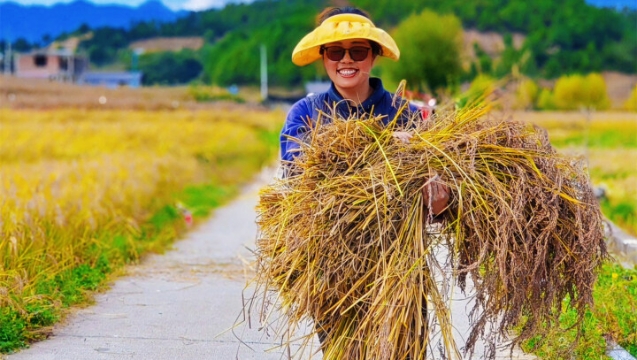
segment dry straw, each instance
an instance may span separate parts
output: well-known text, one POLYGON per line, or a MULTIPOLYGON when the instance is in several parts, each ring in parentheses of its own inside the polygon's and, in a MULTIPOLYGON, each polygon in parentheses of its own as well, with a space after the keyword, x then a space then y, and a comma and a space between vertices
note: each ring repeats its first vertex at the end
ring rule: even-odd
MULTIPOLYGON (((323 359, 420 359, 442 353, 445 358, 460 356, 459 347, 471 353, 479 337, 491 345, 506 340, 512 327, 522 329, 511 340, 513 345, 555 326, 566 298, 578 312, 580 321, 591 302, 597 267, 606 254, 601 216, 584 169, 578 161, 556 154, 545 131, 535 126, 503 118, 489 119, 487 106, 474 104, 462 110, 441 109, 434 120, 411 122, 407 129, 414 135, 408 143, 395 139, 392 132, 406 130, 393 121, 386 127, 378 117, 343 118, 325 115, 301 143, 301 153, 289 167, 289 176, 263 189, 258 207, 260 231, 257 246, 258 273, 257 284, 262 324, 288 336, 308 321, 323 340, 323 359), (464 345, 453 342, 448 293, 441 285, 440 272, 452 273, 462 288, 470 278, 475 296, 470 334, 464 345), (422 190, 428 180, 442 182, 451 189, 450 203, 437 227, 430 225, 436 220, 427 214, 431 204, 424 203, 422 190), (435 255, 443 247, 449 256, 435 255), (274 319, 275 312, 283 315, 284 321, 274 319)), ((309 344, 314 332, 303 338, 303 345, 309 344)), ((489 346, 487 356, 494 357, 494 346, 489 346)), ((306 347, 302 346, 294 354, 300 357, 306 347)))

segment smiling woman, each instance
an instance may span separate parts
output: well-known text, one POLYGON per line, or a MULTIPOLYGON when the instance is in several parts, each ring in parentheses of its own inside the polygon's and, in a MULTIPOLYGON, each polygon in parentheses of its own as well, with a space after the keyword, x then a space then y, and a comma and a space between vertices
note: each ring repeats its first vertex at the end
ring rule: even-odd
MULTIPOLYGON (((393 94, 385 90, 380 79, 369 77, 378 56, 385 56, 397 61, 401 53, 391 36, 376 26, 364 11, 351 7, 328 8, 318 15, 316 28, 300 40, 293 51, 292 60, 297 66, 305 66, 321 59, 331 82, 329 90, 323 93, 309 95, 294 104, 288 113, 286 121, 281 133, 281 154, 284 176, 290 179, 301 178, 302 172, 295 159, 310 155, 306 154, 299 156, 302 149, 308 149, 301 143, 310 143, 309 139, 320 134, 320 130, 329 126, 320 126, 328 122, 344 120, 353 127, 360 123, 360 119, 372 118, 382 122, 383 127, 401 129, 392 133, 393 137, 402 142, 408 142, 416 125, 422 121, 419 109, 397 94, 393 94)), ((343 357, 343 343, 349 337, 334 322, 325 320, 329 311, 311 314, 315 322, 315 330, 320 340, 324 359, 355 359, 351 357, 343 357)), ((423 204, 430 204, 422 207, 430 218, 441 213, 447 204, 448 196, 446 185, 438 183, 437 176, 431 176, 430 180, 422 179, 423 204)), ((426 342, 422 336, 426 331, 427 321, 420 321, 414 333, 416 352, 421 354, 426 342)), ((426 300, 421 296, 415 296, 410 303, 423 318, 427 318, 426 300)), ((362 239, 344 231, 340 236, 362 244, 362 239)), ((360 319, 353 322, 355 328, 362 327, 365 321, 360 319)), ((331 279, 328 285, 331 291, 339 287, 331 279)), ((297 234, 309 243, 312 236, 297 234)), ((317 162, 330 163, 330 159, 322 159, 317 162)), ((348 319, 347 315, 340 314, 339 319, 348 319)), ((325 175, 328 179, 339 175, 325 175)), ((339 143, 336 138, 331 143, 339 143)), ((262 271, 267 276, 268 270, 262 271)), ((353 142, 357 139, 347 139, 353 142)))
POLYGON ((378 56, 385 56, 397 61, 401 53, 391 36, 381 29, 377 28, 365 12, 352 6, 340 8, 328 8, 318 15, 316 28, 299 42, 293 51, 292 60, 296 65, 304 66, 321 59, 331 82, 331 88, 326 92, 306 97, 292 106, 281 134, 281 159, 288 162, 298 155, 299 144, 297 140, 306 136, 307 131, 315 125, 321 113, 337 113, 345 119, 353 115, 369 114, 375 116, 383 116, 386 124, 398 115, 401 122, 406 123, 418 109, 400 98, 395 99, 393 94, 385 90, 380 79, 370 77, 370 73, 378 56))

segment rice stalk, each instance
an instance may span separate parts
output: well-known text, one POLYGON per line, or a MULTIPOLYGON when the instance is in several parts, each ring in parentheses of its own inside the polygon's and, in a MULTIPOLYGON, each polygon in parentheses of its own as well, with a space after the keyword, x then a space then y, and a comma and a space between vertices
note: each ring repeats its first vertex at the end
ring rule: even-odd
POLYGON ((459 110, 441 109, 434 121, 410 122, 407 129, 394 122, 385 127, 380 119, 369 116, 346 119, 328 115, 301 146, 301 154, 287 167, 291 176, 274 182, 261 191, 257 222, 260 230, 257 242, 258 277, 256 290, 262 293, 262 324, 273 324, 267 315, 277 309, 286 319, 275 329, 277 334, 290 333, 309 320, 316 331, 323 339, 323 359, 425 359, 426 354, 440 353, 445 358, 460 357, 460 345, 471 355, 479 338, 491 345, 487 357, 494 358, 494 344, 510 340, 511 347, 556 325, 564 299, 568 299, 582 321, 587 306, 592 305, 592 288, 600 262, 606 255, 601 216, 581 161, 557 154, 542 128, 504 118, 488 118, 489 108, 478 103, 459 110), (448 292, 437 274, 445 271, 454 275, 463 289, 469 276, 477 296, 471 314, 471 331, 464 345, 453 342, 448 292), (428 180, 446 183, 452 195, 438 227, 421 192, 428 180), (407 144, 391 136, 395 131, 411 131, 414 136, 407 144), (510 339, 509 330, 517 325, 522 331, 510 339), (450 252, 443 260, 435 254, 440 248, 450 252))

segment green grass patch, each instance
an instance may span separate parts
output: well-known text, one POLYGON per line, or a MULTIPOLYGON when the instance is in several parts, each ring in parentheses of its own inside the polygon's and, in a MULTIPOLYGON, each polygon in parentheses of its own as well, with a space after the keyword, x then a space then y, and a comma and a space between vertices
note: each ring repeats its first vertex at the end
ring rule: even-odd
POLYGON ((7 353, 18 348, 26 346, 25 340, 26 340, 25 334, 27 326, 27 322, 21 314, 12 308, 6 307, 2 307, 0 310, 0 352, 7 353))
POLYGON ((559 360, 576 359, 588 360, 611 359, 606 354, 606 337, 613 339, 633 355, 637 357, 637 268, 627 269, 618 264, 611 262, 606 262, 602 267, 594 287, 594 306, 587 311, 582 326, 579 342, 577 346, 573 345, 578 335, 577 331, 574 327, 576 319, 576 311, 569 306, 568 300, 564 301, 559 328, 551 329, 546 336, 533 338, 522 345, 523 350, 533 353, 543 359, 559 360))
POLYGON ((634 203, 627 200, 622 200, 614 201, 607 199, 601 202, 602 211, 609 217, 609 219, 622 228, 633 228, 637 222, 637 204, 634 203))
POLYGON ((195 217, 203 217, 208 215, 214 209, 237 193, 237 188, 229 187, 221 187, 204 184, 197 186, 193 186, 186 188, 181 196, 182 200, 186 209, 190 210, 195 217))
POLYGON ((587 137, 585 129, 580 129, 556 136, 551 138, 551 143, 557 147, 578 147, 587 145, 591 148, 607 149, 622 148, 637 148, 637 138, 633 132, 610 128, 606 129, 590 130, 587 137))

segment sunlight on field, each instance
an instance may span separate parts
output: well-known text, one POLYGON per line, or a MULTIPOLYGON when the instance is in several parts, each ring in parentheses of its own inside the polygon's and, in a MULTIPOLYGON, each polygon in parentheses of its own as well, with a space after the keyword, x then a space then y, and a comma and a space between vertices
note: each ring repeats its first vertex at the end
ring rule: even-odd
MULTIPOLYGON (((58 110, 46 112, 0 109, 0 268, 0 322, 14 316, 24 316, 27 326, 48 325, 47 321, 31 321, 44 311, 55 317, 53 309, 77 301, 65 298, 61 274, 83 268, 110 267, 133 260, 143 251, 160 250, 166 245, 154 244, 148 239, 165 229, 146 225, 163 221, 160 215, 163 210, 170 217, 181 192, 192 186, 235 187, 272 160, 276 154, 278 132, 283 115, 277 112, 239 110, 235 111, 163 112, 58 110)), ((175 237, 173 228, 166 237, 175 237)))
MULTIPOLYGON (((214 95, 207 98, 198 98, 198 94, 216 95, 218 100, 220 94, 228 94, 227 89, 215 86, 185 86, 128 88, 124 87, 114 88, 85 86, 68 83, 54 82, 42 79, 29 79, 0 75, 0 107, 7 107, 15 109, 34 109, 57 110, 61 108, 68 108, 98 110, 145 110, 149 111, 174 110, 209 110, 213 107, 219 111, 219 101, 215 101, 214 95)), ((258 87, 240 87, 237 97, 251 104, 256 104, 260 99, 260 93, 258 87)), ((226 101, 225 105, 229 108, 233 106, 232 101, 226 101)))

